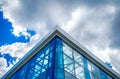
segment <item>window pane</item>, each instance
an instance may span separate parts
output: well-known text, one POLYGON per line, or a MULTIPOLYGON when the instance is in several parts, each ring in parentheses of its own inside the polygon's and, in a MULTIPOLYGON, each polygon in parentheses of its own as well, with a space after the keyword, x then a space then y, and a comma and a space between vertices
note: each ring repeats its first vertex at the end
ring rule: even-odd
POLYGON ((101 79, 108 79, 107 76, 107 74, 101 70, 100 71, 101 79))
POLYGON ((80 79, 85 79, 84 74, 84 70, 83 65, 82 67, 79 63, 75 63, 75 67, 76 77, 80 79))
POLYGON ((92 79, 101 79, 100 76, 99 68, 93 64, 89 61, 88 62, 88 68, 90 75, 92 79))
POLYGON ((74 67, 73 60, 68 56, 64 54, 64 67, 66 71, 72 74, 74 74, 74 67))
POLYGON ((63 50, 64 54, 65 54, 72 58, 72 50, 69 46, 64 43, 63 44, 63 50))
POLYGON ((83 66, 83 56, 78 53, 79 52, 74 51, 74 58, 75 62, 76 62, 83 66))

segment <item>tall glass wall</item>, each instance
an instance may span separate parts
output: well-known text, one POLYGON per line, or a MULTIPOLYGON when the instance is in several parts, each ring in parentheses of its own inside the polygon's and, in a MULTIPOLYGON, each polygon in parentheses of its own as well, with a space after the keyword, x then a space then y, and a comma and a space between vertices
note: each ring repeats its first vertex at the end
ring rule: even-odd
POLYGON ((90 61, 75 50, 65 43, 58 37, 55 37, 53 40, 44 47, 31 59, 23 66, 14 74, 11 77, 11 79, 113 79, 98 67, 95 65, 90 61))

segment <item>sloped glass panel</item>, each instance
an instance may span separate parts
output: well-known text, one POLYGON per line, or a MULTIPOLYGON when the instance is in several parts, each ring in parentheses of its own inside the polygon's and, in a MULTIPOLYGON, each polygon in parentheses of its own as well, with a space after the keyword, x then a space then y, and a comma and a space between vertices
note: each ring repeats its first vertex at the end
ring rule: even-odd
POLYGON ((24 65, 10 78, 13 79, 48 79, 59 78, 64 79, 64 75, 63 64, 62 65, 63 60, 61 60, 63 55, 61 54, 62 52, 62 43, 61 39, 60 39, 57 37, 55 37, 51 42, 44 47, 34 56, 24 65), (55 73, 59 73, 57 75, 53 74, 55 73), (61 64, 58 63, 60 62, 61 64), (62 72, 63 74, 61 74, 62 72))
POLYGON ((64 54, 64 67, 66 71, 72 74, 74 74, 74 64, 72 59, 68 56, 64 54))
POLYGON ((113 78, 108 75, 108 77, 107 75, 108 79, 112 79, 113 78))
POLYGON ((88 68, 90 75, 91 79, 101 79, 100 75, 99 68, 90 62, 88 60, 88 68))
POLYGON ((76 62, 83 66, 83 56, 78 53, 79 52, 74 51, 74 58, 75 62, 76 62))
POLYGON ((83 66, 78 63, 75 63, 75 67, 76 77, 79 79, 85 79, 84 74, 84 70, 83 66))
POLYGON ((107 75, 104 71, 100 70, 101 79, 108 79, 107 76, 107 75))
POLYGON ((63 43, 63 50, 65 54, 71 58, 73 58, 72 55, 72 48, 70 48, 67 44, 63 43))

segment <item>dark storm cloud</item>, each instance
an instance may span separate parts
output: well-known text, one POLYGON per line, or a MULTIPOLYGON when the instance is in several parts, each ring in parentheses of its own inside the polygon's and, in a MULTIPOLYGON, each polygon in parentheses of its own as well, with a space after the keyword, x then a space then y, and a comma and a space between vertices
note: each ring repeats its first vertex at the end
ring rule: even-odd
MULTIPOLYGON (((65 23, 71 19, 71 13, 77 8, 81 6, 86 6, 92 8, 90 9, 94 8, 103 7, 104 9, 104 6, 109 5, 114 5, 118 7, 119 7, 119 5, 120 1, 118 0, 98 0, 100 1, 96 0, 70 0, 72 1, 68 0, 48 0, 47 2, 44 0, 33 0, 35 1, 29 0, 21 0, 20 3, 20 7, 22 8, 18 8, 18 9, 14 11, 13 9, 13 16, 17 17, 17 21, 15 22, 17 22, 24 25, 25 26, 29 26, 33 25, 33 26, 37 23, 44 21, 50 26, 46 29, 49 29, 54 26, 60 24, 56 21, 58 20, 64 24, 63 22, 65 22, 65 23), (58 12, 56 10, 58 9, 62 9, 62 11, 58 12)), ((113 48, 120 47, 120 41, 119 43, 120 38, 119 33, 120 35, 119 31, 120 32, 118 28, 119 28, 120 22, 119 23, 120 18, 118 17, 120 17, 119 12, 115 15, 115 20, 113 24, 114 24, 111 30, 112 31, 113 31, 110 36, 111 40, 111 42, 110 46, 113 48)), ((97 34, 91 33, 90 34, 90 35, 86 33, 83 35, 85 35, 83 39, 85 40, 89 40, 87 39, 94 41, 98 38, 97 34), (92 37, 90 38, 88 37, 92 37), (95 40, 94 39, 95 36, 95 40)), ((83 24, 87 22, 82 23, 81 21, 81 24, 76 25, 82 27, 82 25, 85 25, 83 24)), ((91 17, 92 19, 92 14, 91 17)), ((100 15, 99 13, 98 15, 100 15)), ((94 15, 93 17, 95 17, 94 15)), ((40 27, 42 27, 41 25, 40 27)))
POLYGON ((48 1, 42 0, 33 0, 35 1, 29 0, 21 0, 20 3, 20 8, 18 8, 14 10, 13 11, 11 15, 12 16, 18 19, 16 19, 17 24, 20 23, 24 25, 22 26, 29 26, 33 25, 33 26, 37 23, 44 21, 48 22, 52 25, 60 24, 58 23, 53 20, 55 16, 55 20, 56 18, 56 17, 60 19, 61 17, 61 23, 64 19, 64 22, 68 21, 71 17, 71 12, 75 11, 73 10, 79 7, 80 6, 85 6, 83 5, 94 8, 106 5, 106 4, 110 4, 115 3, 111 0, 112 1, 106 0, 99 0, 101 1, 95 0, 85 0, 87 1, 81 0, 70 0, 72 1, 68 0, 46 0, 48 1), (61 9, 62 9, 62 11, 60 10, 59 14, 55 11, 60 9, 61 9))
POLYGON ((0 10, 2 10, 2 5, 0 3, 0 10))
POLYGON ((113 23, 110 36, 111 41, 110 46, 112 48, 116 48, 120 49, 120 9, 118 10, 117 10, 114 21, 113 22, 113 23))
POLYGON ((59 0, 58 2, 61 4, 66 5, 64 4, 71 5, 70 7, 73 7, 79 5, 85 5, 93 7, 96 6, 100 6, 105 4, 109 4, 113 2, 109 0, 99 0, 101 1, 95 0, 70 0, 72 1, 68 0, 59 0))

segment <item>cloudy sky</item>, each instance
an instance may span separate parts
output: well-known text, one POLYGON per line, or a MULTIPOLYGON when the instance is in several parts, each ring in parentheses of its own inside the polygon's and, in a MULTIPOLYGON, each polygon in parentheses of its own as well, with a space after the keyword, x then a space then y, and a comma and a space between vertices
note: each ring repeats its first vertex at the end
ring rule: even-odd
POLYGON ((111 64, 113 69, 120 74, 120 0, 0 0, 0 76, 1 76, 6 72, 18 61, 38 42, 49 32, 57 25, 64 30, 79 42, 90 51, 104 62, 112 63, 111 64))

